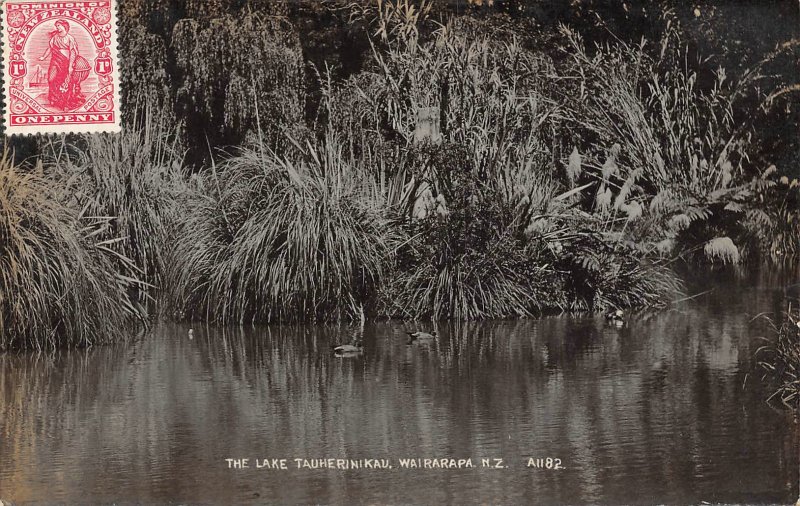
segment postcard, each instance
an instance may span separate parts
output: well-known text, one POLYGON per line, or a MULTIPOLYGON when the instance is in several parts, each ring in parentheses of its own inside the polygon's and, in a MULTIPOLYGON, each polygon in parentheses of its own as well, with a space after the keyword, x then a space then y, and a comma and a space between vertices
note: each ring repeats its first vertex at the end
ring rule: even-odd
POLYGON ((31 504, 504 504, 800 504, 800 8, 791 1, 382 0, 0 0, 3 86, 0 171, 0 506, 31 504))

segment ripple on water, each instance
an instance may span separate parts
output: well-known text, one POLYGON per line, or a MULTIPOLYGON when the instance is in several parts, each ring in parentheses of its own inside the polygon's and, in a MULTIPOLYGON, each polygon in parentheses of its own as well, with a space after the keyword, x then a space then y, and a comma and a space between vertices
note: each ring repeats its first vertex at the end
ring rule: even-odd
POLYGON ((722 288, 670 311, 632 314, 622 328, 608 327, 601 318, 589 317, 438 325, 441 337, 434 347, 407 346, 399 324, 369 324, 363 329, 364 356, 345 359, 333 357, 330 348, 359 330, 333 326, 291 326, 230 329, 194 326, 194 339, 188 340, 187 326, 161 325, 147 339, 65 354, 46 361, 30 356, 0 356, 0 481, 5 497, 18 501, 62 501, 223 502, 274 501, 284 503, 607 503, 788 502, 797 496, 797 448, 788 424, 762 403, 766 392, 754 373, 752 356, 760 330, 750 321, 755 312, 774 310, 773 291, 722 288), (376 471, 294 470, 279 472, 227 469, 224 458, 268 458, 311 458, 473 458, 504 458, 507 470, 476 469, 416 471, 397 469, 376 471), (528 458, 561 458, 565 469, 557 472, 524 467, 528 458))

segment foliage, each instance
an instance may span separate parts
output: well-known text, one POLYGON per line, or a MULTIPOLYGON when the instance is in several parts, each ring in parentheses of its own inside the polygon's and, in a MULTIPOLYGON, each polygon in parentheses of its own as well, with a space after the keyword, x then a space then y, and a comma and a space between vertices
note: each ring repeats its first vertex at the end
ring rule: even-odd
POLYGON ((771 322, 776 334, 775 341, 759 349, 757 353, 760 359, 759 363, 765 373, 764 379, 768 379, 776 385, 774 393, 768 400, 778 399, 788 408, 797 413, 800 409, 800 313, 790 307, 789 311, 783 317, 780 327, 771 322))
POLYGON ((172 36, 172 47, 177 68, 176 110, 179 118, 186 118, 188 138, 208 138, 216 144, 240 143, 249 132, 263 132, 271 142, 278 140, 283 129, 301 121, 304 113, 304 65, 297 33, 286 21, 253 12, 237 16, 225 16, 205 22, 192 19, 185 19, 176 24, 172 36))
POLYGON ((349 4, 350 16, 351 21, 363 19, 374 28, 373 37, 384 42, 395 41, 401 41, 405 44, 414 44, 418 41, 421 26, 427 21, 431 13, 432 0, 356 0, 349 4))
POLYGON ((747 228, 754 231, 752 239, 758 249, 769 253, 775 258, 782 258, 797 259, 800 255, 800 193, 800 181, 796 178, 791 179, 787 176, 778 176, 774 167, 770 167, 758 182, 758 190, 755 196, 758 208, 754 206, 746 215, 747 228))
POLYGON ((146 28, 148 32, 162 37, 168 40, 173 28, 178 21, 185 18, 201 20, 207 20, 241 12, 258 12, 271 15, 286 15, 288 10, 287 0, 126 0, 118 6, 120 24, 133 23, 138 24, 146 28))
MULTIPOLYGON (((639 251, 619 244, 619 238, 602 233, 607 219, 597 219, 574 210, 574 196, 587 188, 567 189, 554 171, 554 145, 561 118, 560 106, 550 99, 549 78, 555 70, 549 60, 522 47, 512 36, 506 43, 473 36, 474 26, 454 23, 443 26, 431 39, 420 43, 413 30, 388 31, 385 50, 374 49, 375 66, 345 83, 339 96, 335 90, 327 94, 332 128, 359 133, 353 150, 386 151, 388 146, 416 154, 416 161, 407 162, 413 174, 408 180, 415 205, 404 207, 409 240, 393 278, 383 293, 384 311, 391 316, 469 319, 530 315, 553 309, 597 310, 612 305, 654 305, 678 288, 674 276, 661 267, 641 265, 639 251), (439 110, 440 137, 420 142, 417 110, 424 107, 439 110), (598 245, 609 254, 600 259, 586 260, 598 245), (539 233, 536 227, 560 221, 564 225, 539 233)), ((633 214, 634 203, 625 203, 633 214)))
POLYGON ((171 77, 167 71, 167 54, 164 40, 159 36, 148 33, 139 22, 130 21, 120 25, 120 54, 125 55, 121 60, 120 78, 121 84, 121 102, 126 105, 122 108, 125 123, 131 122, 136 115, 142 114, 148 105, 156 110, 170 110, 173 102, 171 77))
POLYGON ((644 252, 641 246, 632 241, 623 241, 620 234, 604 231, 609 225, 604 221, 587 220, 584 216, 569 213, 551 221, 561 227, 562 233, 550 241, 556 253, 553 262, 557 271, 565 273, 564 282, 565 297, 569 304, 566 309, 573 311, 600 311, 612 308, 647 307, 660 307, 680 293, 683 287, 677 276, 672 270, 668 262, 651 258, 644 252))
POLYGON ((638 47, 622 42, 600 46, 590 55, 577 34, 564 28, 570 47, 571 63, 566 67, 560 102, 566 103, 565 116, 579 147, 584 172, 581 182, 596 180, 599 187, 592 205, 596 211, 610 215, 623 211, 629 215, 633 204, 635 213, 645 218, 639 222, 639 236, 656 242, 671 241, 693 252, 702 249, 709 260, 720 259, 736 261, 757 249, 752 244, 764 241, 764 222, 772 219, 762 212, 759 200, 767 174, 756 167, 751 159, 754 111, 745 109, 748 92, 756 90, 760 76, 755 69, 732 81, 720 67, 709 82, 701 82, 699 72, 691 69, 677 30, 668 31, 655 58, 651 57, 644 41, 638 47))
POLYGON ((399 252, 397 271, 382 293, 383 311, 391 317, 472 319, 531 316, 550 311, 596 311, 611 307, 656 306, 681 290, 675 274, 662 264, 649 264, 641 261, 641 252, 634 246, 620 243, 617 237, 602 232, 603 221, 592 219, 567 202, 572 191, 556 195, 557 183, 541 176, 528 182, 528 192, 522 194, 504 193, 505 186, 497 179, 488 179, 472 165, 471 153, 453 144, 422 150, 433 175, 421 187, 422 202, 415 207, 415 218, 405 225, 410 241, 399 252))
POLYGON ((109 219, 64 204, 66 191, 56 182, 43 176, 41 164, 34 172, 26 172, 10 163, 7 151, 0 161, 0 350, 14 348, 33 349, 54 348, 60 346, 86 346, 119 338, 141 314, 128 302, 127 291, 136 285, 135 268, 130 260, 116 250, 117 239, 107 239, 110 226, 109 219))
MULTIPOLYGON (((100 240, 116 240, 117 246, 124 255, 133 261, 139 270, 141 279, 150 285, 161 289, 166 281, 169 268, 168 258, 178 223, 182 216, 182 197, 186 191, 181 152, 175 141, 176 131, 167 125, 167 120, 150 106, 120 134, 95 134, 82 136, 74 142, 63 139, 50 145, 48 149, 53 159, 54 176, 60 178, 74 204, 90 215, 108 217, 107 226, 97 235, 100 240)), ((139 294, 140 301, 146 300, 147 291, 139 294)))
POLYGON ((733 264, 763 253, 797 257, 800 232, 800 187, 786 159, 768 161, 794 124, 797 84, 781 71, 800 43, 788 40, 754 66, 733 65, 735 77, 696 51, 711 22, 728 9, 704 1, 688 9, 668 1, 612 5, 594 0, 567 2, 471 1, 466 15, 445 20, 443 3, 425 0, 345 0, 292 4, 279 0, 135 0, 121 4, 122 94, 128 128, 120 135, 68 136, 52 142, 26 141, 46 163, 39 173, 25 173, 6 158, 0 166, 0 261, 5 262, 0 287, 0 343, 3 347, 93 343, 128 324, 158 287, 158 309, 220 322, 344 319, 378 313, 389 316, 470 319, 536 315, 549 310, 582 311, 661 304, 681 288, 668 263, 676 257, 733 264), (216 165, 214 148, 243 145, 216 165), (542 28, 567 16, 582 28, 542 28), (630 33, 661 37, 658 44, 631 42, 630 33), (187 179, 184 153, 200 172, 187 179), (785 117, 785 129, 762 128, 785 117))
POLYGON ((416 207, 417 219, 407 223, 407 235, 412 237, 400 255, 397 271, 382 293, 383 311, 390 316, 470 319, 530 316, 556 301, 548 300, 554 291, 548 289, 547 275, 554 276, 555 272, 543 265, 541 248, 524 237, 524 205, 517 208, 501 195, 499 188, 488 185, 471 165, 470 153, 456 145, 446 144, 442 147, 423 149, 423 156, 434 174, 422 187, 423 200, 416 207))
POLYGON ((401 202, 399 218, 410 237, 390 283, 383 287, 383 311, 391 316, 469 319, 510 316, 528 316, 541 309, 547 269, 537 267, 538 249, 523 236, 530 207, 516 205, 542 189, 534 170, 548 158, 544 130, 530 126, 545 124, 552 108, 534 88, 544 68, 538 58, 514 43, 493 45, 487 38, 470 40, 451 25, 443 26, 429 41, 419 42, 418 27, 425 5, 415 15, 389 16, 378 23, 377 33, 386 50, 373 49, 374 67, 347 82, 337 95, 331 93, 328 105, 333 129, 363 133, 353 150, 391 151, 393 144, 412 155, 405 161, 408 170, 391 175, 404 177, 410 204, 401 202), (430 106, 439 111, 439 122, 442 146, 411 146, 419 141, 417 109, 430 106), (357 99, 345 103, 342 98, 355 92, 357 99))
POLYGON ((541 144, 540 130, 530 133, 530 125, 537 126, 551 114, 554 107, 542 93, 546 74, 553 69, 547 59, 522 47, 518 41, 498 42, 485 37, 472 38, 462 33, 460 21, 443 26, 434 33, 431 40, 421 43, 410 28, 397 31, 403 35, 388 39, 385 51, 373 46, 374 63, 370 70, 345 84, 338 101, 333 99, 334 123, 337 131, 355 131, 380 132, 383 137, 407 145, 413 141, 417 122, 417 109, 424 107, 436 107, 440 112, 441 133, 447 141, 471 143, 479 142, 481 137, 500 137, 494 130, 502 130, 502 135, 517 136, 513 140, 523 143, 522 156, 528 155, 529 144, 541 144), (357 103, 340 107, 340 101, 355 94, 357 103), (496 129, 497 121, 505 128, 496 129))
MULTIPOLYGON (((150 33, 165 37, 171 32, 172 28, 182 14, 183 9, 182 0, 127 0, 120 3, 118 10, 120 27, 133 26, 138 25, 143 27, 150 33)), ((125 36, 124 28, 120 40, 121 47, 128 47, 125 36)))
POLYGON ((704 247, 704 251, 707 257, 712 260, 718 259, 724 263, 730 263, 734 264, 739 262, 739 257, 740 257, 738 249, 731 239, 727 237, 718 237, 707 242, 704 247))
POLYGON ((362 171, 348 163, 338 142, 332 136, 323 145, 296 145, 291 157, 279 155, 265 147, 246 148, 224 161, 218 173, 216 167, 203 173, 203 186, 192 196, 190 209, 177 242, 178 273, 176 298, 190 317, 226 322, 334 319, 361 316, 379 281, 393 249, 394 235, 387 227, 376 204, 378 197, 376 189, 362 171))

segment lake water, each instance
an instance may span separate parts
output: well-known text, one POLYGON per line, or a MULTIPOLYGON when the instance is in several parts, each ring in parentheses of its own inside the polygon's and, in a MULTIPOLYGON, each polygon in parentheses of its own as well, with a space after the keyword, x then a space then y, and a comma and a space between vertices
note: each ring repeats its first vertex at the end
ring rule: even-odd
POLYGON ((750 321, 757 313, 781 311, 787 287, 798 278, 724 274, 709 280, 693 275, 692 291, 714 290, 667 311, 633 314, 622 328, 607 326, 601 317, 550 317, 539 320, 438 325, 441 339, 431 346, 407 345, 402 323, 367 324, 363 331, 365 354, 354 358, 335 358, 330 346, 360 333, 358 327, 296 326, 221 329, 195 325, 192 340, 185 325, 158 325, 147 335, 118 345, 47 355, 0 355, 0 498, 11 501, 240 503, 244 502, 365 504, 694 503, 707 502, 792 503, 798 496, 798 435, 788 415, 765 404, 768 394, 752 356, 768 333, 762 320, 750 321), (298 469, 296 459, 387 459, 392 469, 298 469), (472 459, 473 469, 403 469, 400 459, 472 459), (539 467, 527 467, 529 459, 559 459, 562 470, 539 467), (272 458, 286 460, 286 470, 255 467, 272 458), (502 469, 481 468, 482 459, 502 459, 502 469), (249 459, 247 469, 232 469, 227 459, 249 459))

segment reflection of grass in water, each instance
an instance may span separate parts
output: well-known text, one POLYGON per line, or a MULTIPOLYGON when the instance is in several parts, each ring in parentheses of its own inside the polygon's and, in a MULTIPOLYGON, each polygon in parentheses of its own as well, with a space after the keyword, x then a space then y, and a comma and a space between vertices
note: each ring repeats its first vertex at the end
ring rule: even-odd
MULTIPOLYGON (((664 471, 644 460, 656 452, 661 462, 692 475, 684 456, 694 448, 696 459, 705 459, 722 451, 739 452, 743 444, 761 459, 770 452, 760 439, 720 447, 719 431, 708 431, 709 424, 719 422, 732 432, 774 438, 757 427, 771 414, 757 409, 748 417, 731 416, 731 398, 741 387, 740 377, 715 374, 706 364, 696 365, 697 347, 719 342, 719 326, 702 327, 707 315, 658 314, 634 332, 606 326, 602 318, 523 320, 487 323, 451 322, 439 325, 440 346, 425 350, 405 348, 403 335, 386 325, 367 325, 364 332, 367 351, 363 360, 344 361, 334 358, 329 346, 360 331, 349 326, 195 327, 195 339, 189 342, 185 326, 158 326, 158 335, 119 346, 100 347, 39 359, 7 355, 0 358, 0 381, 14 388, 0 388, 0 404, 8 415, 2 422, 9 431, 14 463, 52 462, 68 448, 68 469, 91 470, 102 461, 115 477, 172 476, 173 469, 191 466, 202 476, 218 476, 205 465, 211 455, 285 453, 287 457, 314 457, 322 453, 359 458, 409 452, 424 457, 430 454, 498 455, 511 459, 535 451, 556 450, 570 464, 574 479, 589 485, 603 482, 597 467, 641 465, 640 471, 660 476, 664 471), (663 355, 670 357, 664 367, 650 372, 650 361, 663 355), (687 327, 676 337, 677 321, 687 321, 687 327), (667 436, 680 432, 685 436, 674 440, 667 436), (135 457, 118 461, 108 455, 135 457)), ((747 394, 747 406, 758 406, 758 400, 747 394)), ((78 487, 94 478, 83 472, 78 487)), ((59 485, 75 494, 75 482, 59 485)), ((612 492, 596 491, 597 502, 612 492)), ((189 488, 176 492, 187 498, 193 493, 189 488)), ((15 483, 26 483, 20 472, 15 483)), ((282 486, 301 486, 292 480, 282 486)), ((737 335, 746 336, 743 325, 737 335)))

